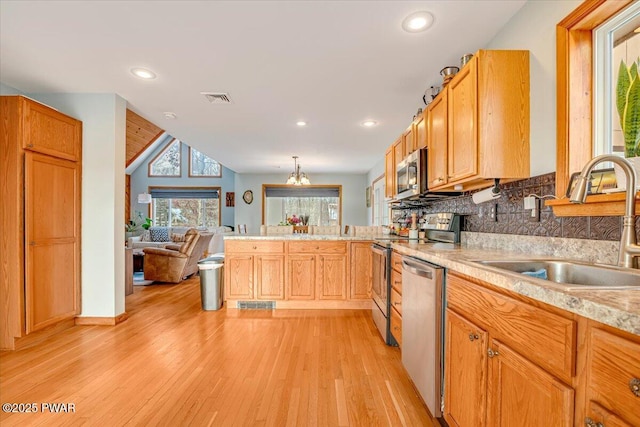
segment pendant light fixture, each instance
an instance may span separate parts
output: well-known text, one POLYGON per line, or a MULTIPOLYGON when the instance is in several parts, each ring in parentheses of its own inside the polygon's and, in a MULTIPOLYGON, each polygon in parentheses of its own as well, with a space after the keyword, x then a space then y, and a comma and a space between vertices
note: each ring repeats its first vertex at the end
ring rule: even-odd
POLYGON ((297 162, 298 156, 291 156, 294 160, 294 170, 289 176, 285 184, 292 185, 309 185, 310 181, 306 174, 300 171, 300 166, 297 162))

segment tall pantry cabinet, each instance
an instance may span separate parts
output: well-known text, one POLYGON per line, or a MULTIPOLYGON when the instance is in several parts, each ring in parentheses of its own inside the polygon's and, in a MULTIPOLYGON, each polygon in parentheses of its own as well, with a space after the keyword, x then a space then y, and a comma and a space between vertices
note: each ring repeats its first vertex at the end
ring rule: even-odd
POLYGON ((27 335, 43 330, 52 331, 62 324, 69 325, 80 311, 80 243, 82 123, 51 108, 22 96, 1 96, 0 101, 1 132, 0 137, 0 223, 3 227, 0 231, 0 349, 14 349, 21 346, 20 341, 28 342, 27 335))

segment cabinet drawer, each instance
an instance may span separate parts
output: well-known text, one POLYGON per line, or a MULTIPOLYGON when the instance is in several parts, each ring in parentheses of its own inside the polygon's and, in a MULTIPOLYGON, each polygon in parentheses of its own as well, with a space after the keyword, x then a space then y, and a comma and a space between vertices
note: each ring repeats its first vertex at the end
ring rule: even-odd
POLYGON ((454 275, 449 275, 447 282, 447 306, 459 313, 464 315, 485 329, 490 329, 492 337, 501 341, 543 368, 569 383, 574 372, 576 344, 576 328, 575 321, 560 316, 542 309, 489 290, 454 275))
POLYGON ((396 289, 401 295, 402 291, 402 274, 396 270, 392 270, 391 273, 391 284, 392 288, 396 289))
POLYGON ((390 298, 391 302, 391 306, 397 310, 400 315, 402 315, 402 297, 400 293, 395 289, 391 288, 391 294, 390 298))
POLYGON ((347 242, 323 241, 299 241, 297 242, 288 242, 288 247, 289 253, 312 253, 335 254, 346 254, 347 242))
POLYGON ((640 388, 640 342, 631 341, 597 328, 592 328, 590 336, 591 343, 590 347, 587 372, 588 399, 598 402, 632 425, 640 425, 640 396, 636 396, 632 390, 635 383, 640 388))
POLYGON ((402 347, 402 318, 398 311, 393 308, 389 311, 391 312, 390 325, 392 335, 395 337, 398 343, 399 347, 402 347))
POLYGON ((396 272, 401 272, 402 270, 402 255, 394 251, 393 250, 391 257, 391 267, 392 269, 398 271, 396 272))
POLYGON ((245 253, 280 253, 284 252, 284 241, 260 241, 256 240, 250 241, 229 240, 225 242, 226 252, 245 253))

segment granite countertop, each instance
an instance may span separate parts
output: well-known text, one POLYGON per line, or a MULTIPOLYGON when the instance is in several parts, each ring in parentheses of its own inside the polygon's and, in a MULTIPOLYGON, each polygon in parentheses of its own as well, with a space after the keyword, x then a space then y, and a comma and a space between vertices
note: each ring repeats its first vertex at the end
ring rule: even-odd
MULTIPOLYGON (((303 240, 321 240, 344 241, 369 241, 390 239, 389 236, 360 236, 338 235, 312 235, 304 233, 299 233, 295 234, 271 235, 236 234, 223 236, 225 240, 270 240, 285 241, 296 240, 294 241, 303 240)), ((405 237, 403 240, 407 240, 405 237)))
POLYGON ((556 307, 640 336, 640 286, 636 289, 591 289, 587 287, 583 289, 568 288, 554 282, 533 278, 520 274, 482 265, 473 260, 549 259, 553 257, 509 250, 509 251, 443 243, 423 243, 408 241, 406 242, 392 242, 391 247, 399 253, 415 257, 467 275, 556 307))

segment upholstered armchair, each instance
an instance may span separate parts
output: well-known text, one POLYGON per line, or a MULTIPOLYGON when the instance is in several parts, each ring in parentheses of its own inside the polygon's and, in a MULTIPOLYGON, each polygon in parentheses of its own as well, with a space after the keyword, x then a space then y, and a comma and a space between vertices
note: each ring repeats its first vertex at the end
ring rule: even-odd
POLYGON ((185 278, 197 272, 198 270, 197 262, 201 259, 211 240, 213 233, 200 233, 192 228, 187 231, 185 235, 185 242, 176 250, 161 248, 146 248, 143 250, 145 255, 144 260, 144 279, 161 282, 176 283, 180 282, 185 278))

